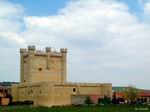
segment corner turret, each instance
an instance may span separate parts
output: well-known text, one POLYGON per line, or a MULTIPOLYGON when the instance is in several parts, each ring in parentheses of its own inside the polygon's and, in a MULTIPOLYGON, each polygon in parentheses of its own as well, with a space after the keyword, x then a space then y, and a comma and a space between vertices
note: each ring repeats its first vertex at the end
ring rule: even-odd
POLYGON ((64 83, 66 83, 67 73, 67 59, 66 61, 67 55, 66 56, 67 52, 67 48, 62 48, 61 47, 60 52, 62 55, 62 63, 61 61, 62 65, 62 76, 61 74, 62 78, 61 76, 61 81, 62 85, 64 83))
POLYGON ((35 51, 35 46, 33 45, 29 45, 28 47, 28 51, 35 51))
POLYGON ((50 69, 51 62, 50 64, 51 60, 51 47, 46 47, 46 51, 47 57, 46 59, 47 69, 50 69))
POLYGON ((21 48, 20 51, 21 55, 22 54, 27 51, 27 49, 21 48))
POLYGON ((60 51, 62 54, 65 53, 67 53, 67 48, 61 48, 60 51))
POLYGON ((51 52, 51 47, 46 47, 46 52, 51 52))

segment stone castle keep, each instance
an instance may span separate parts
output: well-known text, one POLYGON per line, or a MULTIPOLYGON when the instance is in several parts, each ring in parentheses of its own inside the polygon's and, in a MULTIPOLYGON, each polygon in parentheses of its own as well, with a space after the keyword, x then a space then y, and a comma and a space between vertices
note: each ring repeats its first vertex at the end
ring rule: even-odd
MULTIPOLYGON (((85 100, 87 95, 97 95, 97 100, 93 103, 97 103, 98 98, 104 97, 104 95, 111 97, 112 91, 112 84, 110 83, 71 83, 67 82, 67 49, 65 48, 60 49, 60 52, 53 51, 52 52, 50 47, 46 47, 46 51, 40 51, 35 49, 35 46, 28 46, 28 49, 20 49, 20 81, 21 81, 19 85, 14 85, 12 86, 12 90, 13 100, 16 101, 25 101, 27 100, 34 101, 34 105, 47 106, 59 106, 64 105, 79 104, 83 104, 85 100)), ((86 73, 85 76, 86 78, 86 73)))
POLYGON ((20 73, 21 71, 21 78, 20 76, 21 83, 27 83, 42 82, 49 81, 55 83, 65 83, 66 81, 66 59, 67 49, 60 49, 60 52, 51 52, 51 48, 50 47, 46 47, 46 51, 45 53, 42 51, 35 51, 35 46, 30 46, 28 47, 28 51, 25 49, 20 49, 21 58, 20 56, 21 65, 20 68, 21 68, 20 73))

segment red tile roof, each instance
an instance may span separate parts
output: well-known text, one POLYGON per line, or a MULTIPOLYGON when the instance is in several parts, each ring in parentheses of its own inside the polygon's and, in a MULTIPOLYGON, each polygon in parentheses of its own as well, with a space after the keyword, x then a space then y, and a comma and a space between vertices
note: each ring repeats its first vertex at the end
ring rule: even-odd
POLYGON ((122 92, 115 92, 116 97, 118 98, 122 98, 124 95, 124 93, 122 92))
POLYGON ((5 88, 5 87, 1 85, 0 86, 0 90, 6 89, 5 88))
POLYGON ((144 90, 140 92, 139 95, 141 97, 150 97, 150 90, 144 90))
MULTIPOLYGON (((138 96, 141 97, 150 97, 150 90, 143 90, 139 91, 139 92, 138 96)), ((116 97, 123 97, 124 95, 124 93, 122 92, 115 92, 116 97)))

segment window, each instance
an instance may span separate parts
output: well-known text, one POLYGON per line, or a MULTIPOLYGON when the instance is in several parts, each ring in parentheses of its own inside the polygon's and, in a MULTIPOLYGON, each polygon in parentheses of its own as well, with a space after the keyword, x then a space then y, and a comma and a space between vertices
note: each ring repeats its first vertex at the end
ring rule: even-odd
POLYGON ((42 68, 39 68, 39 71, 42 71, 42 68))
POLYGON ((31 90, 31 95, 33 92, 33 90, 31 90))
POLYGON ((73 92, 76 92, 76 88, 73 88, 73 92))

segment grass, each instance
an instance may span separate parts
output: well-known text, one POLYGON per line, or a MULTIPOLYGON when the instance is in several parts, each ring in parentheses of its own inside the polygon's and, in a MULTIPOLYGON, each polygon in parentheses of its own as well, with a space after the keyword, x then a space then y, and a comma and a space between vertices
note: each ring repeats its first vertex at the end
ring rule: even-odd
POLYGON ((46 107, 40 107, 24 106, 10 106, 6 107, 0 107, 0 112, 150 112, 150 106, 85 106, 87 107, 80 106, 72 107, 74 106, 58 107, 50 107, 52 108, 46 107))

